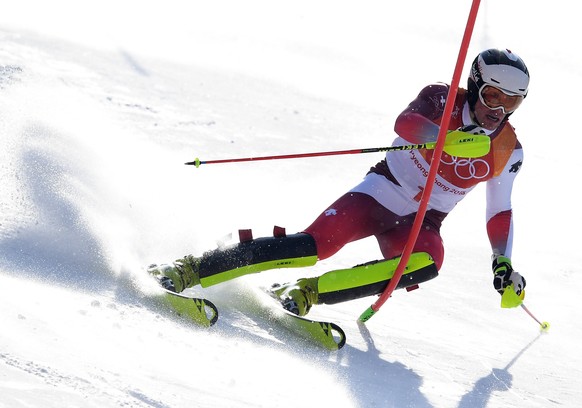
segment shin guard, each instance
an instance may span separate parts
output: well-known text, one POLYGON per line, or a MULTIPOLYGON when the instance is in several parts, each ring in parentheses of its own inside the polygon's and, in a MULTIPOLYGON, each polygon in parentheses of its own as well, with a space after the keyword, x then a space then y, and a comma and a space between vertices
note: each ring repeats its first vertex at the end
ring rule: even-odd
POLYGON ((217 249, 206 253, 201 257, 199 270, 201 287, 207 287, 245 275, 264 271, 269 269, 313 266, 317 261, 317 254, 315 240, 309 235, 305 233, 286 235, 281 228, 275 227, 275 236, 271 237, 253 239, 249 230, 240 231, 241 242, 229 247, 217 249))
MULTIPOLYGON (((332 271, 321 275, 318 279, 318 304, 332 304, 374 295, 382 293, 392 278, 397 267, 400 257, 389 260, 375 261, 348 269, 332 271)), ((428 253, 423 252, 412 254, 404 272, 396 288, 414 288, 419 284, 434 278, 438 276, 438 271, 434 262, 428 253)))

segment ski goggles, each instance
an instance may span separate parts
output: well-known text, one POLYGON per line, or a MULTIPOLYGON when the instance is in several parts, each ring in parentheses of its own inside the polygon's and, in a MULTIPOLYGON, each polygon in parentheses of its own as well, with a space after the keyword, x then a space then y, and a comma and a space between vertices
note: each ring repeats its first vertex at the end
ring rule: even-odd
POLYGON ((510 95, 502 90, 490 85, 483 85, 479 91, 479 98, 484 105, 490 109, 494 110, 501 109, 505 115, 513 112, 519 107, 525 97, 521 95, 510 95))

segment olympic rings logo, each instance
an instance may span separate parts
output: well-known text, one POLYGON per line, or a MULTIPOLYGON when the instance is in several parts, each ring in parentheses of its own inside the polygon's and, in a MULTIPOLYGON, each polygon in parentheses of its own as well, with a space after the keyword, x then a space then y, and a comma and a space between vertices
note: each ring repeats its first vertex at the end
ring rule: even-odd
POLYGON ((449 156, 451 162, 445 161, 445 157, 441 159, 441 163, 450 166, 454 166, 455 175, 462 180, 477 179, 482 179, 488 176, 490 172, 490 166, 488 162, 482 159, 473 159, 459 158, 455 156, 449 156))

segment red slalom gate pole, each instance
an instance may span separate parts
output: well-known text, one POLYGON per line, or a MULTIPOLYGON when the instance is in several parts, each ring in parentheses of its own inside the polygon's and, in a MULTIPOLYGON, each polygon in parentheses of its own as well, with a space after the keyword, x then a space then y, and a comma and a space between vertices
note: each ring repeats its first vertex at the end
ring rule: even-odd
POLYGON ((462 72, 480 3, 480 0, 473 0, 461 45, 450 88, 448 94, 434 152, 430 166, 429 172, 415 219, 410 234, 395 272, 388 285, 377 301, 373 304, 359 317, 359 321, 365 322, 371 318, 381 307, 391 295, 399 282, 412 253, 413 248, 418 237, 427 208, 432 191, 443 150, 445 140, 462 72))

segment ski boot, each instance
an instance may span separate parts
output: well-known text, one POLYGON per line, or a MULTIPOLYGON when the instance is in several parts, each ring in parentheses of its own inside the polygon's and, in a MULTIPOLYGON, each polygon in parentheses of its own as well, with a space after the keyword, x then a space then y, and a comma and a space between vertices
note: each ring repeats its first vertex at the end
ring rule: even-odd
POLYGON ((172 265, 167 264, 163 264, 159 266, 154 264, 149 266, 148 273, 155 277, 161 286, 168 290, 176 293, 180 293, 186 289, 194 286, 200 284, 199 271, 200 259, 196 258, 191 255, 188 255, 183 258, 174 261, 172 265))
POLYGON ((271 293, 280 301, 284 309, 299 316, 305 316, 310 310, 312 305, 318 303, 318 277, 313 278, 303 278, 294 283, 289 283, 284 285, 274 284, 271 289, 271 293))

